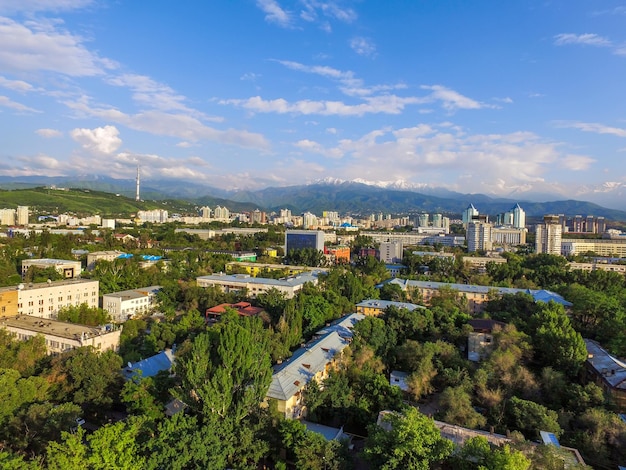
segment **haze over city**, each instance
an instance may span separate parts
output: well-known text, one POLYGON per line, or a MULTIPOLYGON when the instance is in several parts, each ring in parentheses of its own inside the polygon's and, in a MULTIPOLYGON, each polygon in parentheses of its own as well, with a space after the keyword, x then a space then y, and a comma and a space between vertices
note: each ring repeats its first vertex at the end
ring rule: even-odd
POLYGON ((591 200, 619 208, 626 172, 626 125, 624 116, 626 63, 626 7, 619 1, 580 1, 386 2, 249 0, 241 2, 117 2, 102 0, 0 0, 0 176, 101 174, 117 178, 133 178, 139 164, 145 179, 185 179, 221 188, 254 188, 300 184, 327 178, 437 186, 455 191, 521 198, 556 197, 591 200))

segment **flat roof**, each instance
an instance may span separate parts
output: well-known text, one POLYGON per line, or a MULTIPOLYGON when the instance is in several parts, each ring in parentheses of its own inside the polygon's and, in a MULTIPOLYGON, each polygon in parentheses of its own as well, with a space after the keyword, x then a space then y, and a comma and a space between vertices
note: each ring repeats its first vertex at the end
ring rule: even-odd
POLYGON ((111 332, 104 327, 93 327, 37 317, 25 315, 19 315, 15 317, 2 318, 0 321, 0 328, 9 327, 18 328, 40 334, 48 334, 64 338, 75 340, 81 339, 82 337, 89 338, 102 335, 111 332))
POLYGON ((39 283, 24 283, 17 286, 0 287, 0 293, 21 290, 25 291, 46 288, 53 287, 57 287, 76 284, 99 283, 99 280, 83 279, 70 279, 66 280, 63 280, 39 283))
POLYGON ((356 307, 374 308, 385 309, 388 307, 393 306, 398 308, 402 308, 411 311, 418 309, 425 309, 425 307, 411 303, 395 301, 384 300, 374 299, 368 299, 356 304, 356 307))
POLYGON ((163 287, 159 286, 151 286, 147 287, 133 289, 105 294, 103 294, 103 297, 117 297, 125 299, 140 298, 145 297, 150 294, 153 294, 159 291, 163 287))
POLYGON ((313 271, 304 272, 295 276, 280 279, 276 279, 253 277, 247 274, 235 274, 231 275, 225 274, 216 274, 196 277, 196 280, 204 280, 220 282, 225 282, 235 284, 252 284, 272 286, 292 287, 295 285, 300 285, 309 282, 315 281, 320 271, 315 270, 313 271))
POLYGON ((59 259, 43 258, 41 259, 26 259, 22 260, 22 264, 40 264, 59 265, 69 263, 76 264, 76 263, 80 264, 80 261, 76 260, 59 259))

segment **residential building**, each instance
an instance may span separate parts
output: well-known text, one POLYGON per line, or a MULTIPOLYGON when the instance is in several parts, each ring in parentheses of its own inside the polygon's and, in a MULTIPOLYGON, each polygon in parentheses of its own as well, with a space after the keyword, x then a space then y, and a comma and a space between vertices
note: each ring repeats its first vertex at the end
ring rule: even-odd
POLYGON ((144 315, 150 312, 157 304, 157 299, 156 295, 162 286, 150 286, 148 287, 140 288, 105 294, 102 297, 102 308, 107 311, 115 322, 123 322, 138 315, 144 315))
POLYGON ((411 312, 417 309, 424 309, 425 307, 411 303, 374 299, 369 299, 356 304, 356 312, 368 316, 379 316, 383 314, 388 307, 394 307, 411 311, 411 312))
POLYGON ((611 272, 616 272, 621 274, 626 275, 626 264, 615 264, 603 262, 597 262, 595 261, 591 263, 586 263, 570 262, 567 264, 571 270, 595 271, 599 270, 611 272))
POLYGON ((13 209, 0 209, 0 225, 4 225, 11 226, 15 225, 16 219, 16 211, 13 209))
POLYGON ((429 214, 425 213, 418 215, 418 227, 428 227, 429 225, 429 214))
POLYGON ((240 274, 228 275, 222 273, 198 277, 196 280, 198 287, 207 287, 212 285, 220 287, 225 293, 234 292, 247 292, 248 297, 254 298, 259 294, 264 293, 271 289, 275 289, 285 294, 286 298, 293 298, 296 293, 303 288, 304 284, 310 282, 317 285, 318 281, 318 274, 323 271, 315 270, 290 277, 281 279, 254 278, 247 274, 240 274))
POLYGON ((561 243, 561 253, 565 256, 570 256, 588 253, 594 253, 596 256, 626 258, 626 239, 616 239, 605 238, 601 239, 564 239, 561 243))
POLYGON ((71 306, 77 306, 84 303, 93 308, 98 307, 99 282, 95 280, 65 280, 52 282, 22 284, 18 286, 4 287, 0 288, 0 317, 20 315, 29 315, 49 319, 55 319, 60 308, 71 306))
POLYGON ((142 211, 137 211, 137 217, 141 223, 149 222, 150 223, 164 223, 168 221, 169 215, 167 210, 155 209, 156 210, 142 211))
POLYGON ((55 259, 44 258, 42 259, 28 259, 22 260, 21 271, 22 278, 25 277, 30 267, 41 269, 52 267, 66 279, 79 278, 82 270, 80 261, 55 259))
POLYGON ((285 252, 287 254, 293 250, 298 250, 306 248, 312 248, 319 251, 324 251, 324 231, 318 230, 287 230, 285 234, 285 252))
POLYGON ((472 327, 473 331, 468 334, 468 359, 474 362, 478 362, 488 357, 493 348, 493 329, 505 327, 505 323, 490 319, 470 319, 467 323, 472 327))
POLYGON ((222 207, 218 205, 215 209, 214 212, 214 217, 215 219, 227 221, 230 220, 230 211, 226 207, 222 207))
POLYGON ((559 215, 546 215, 544 218, 544 223, 536 225, 536 253, 543 253, 557 255, 561 255, 562 231, 562 227, 559 221, 559 215))
POLYGON ((204 219, 210 219, 213 211, 207 206, 205 206, 200 209, 200 211, 201 217, 204 219))
POLYGON ((29 207, 27 206, 18 206, 16 211, 17 217, 17 225, 26 226, 29 224, 29 207))
POLYGON ((350 258, 351 252, 349 246, 341 245, 337 245, 335 246, 329 246, 324 248, 324 253, 329 257, 331 262, 335 264, 346 263, 350 263, 350 258))
POLYGON ((626 412, 626 363, 616 358, 610 354, 595 341, 588 339, 584 339, 588 354, 588 357, 585 364, 588 376, 600 386, 615 405, 619 412, 626 412))
POLYGON ((308 272, 313 270, 327 272, 328 268, 314 268, 306 266, 301 266, 278 264, 259 263, 251 262, 230 262, 225 265, 227 273, 232 273, 232 271, 239 269, 244 269, 247 273, 254 277, 265 272, 275 272, 277 271, 285 274, 285 276, 293 276, 304 272, 308 272))
POLYGON ((102 351, 110 350, 117 351, 119 348, 121 329, 110 325, 95 327, 80 325, 25 315, 0 319, 0 327, 16 335, 18 340, 26 340, 32 337, 40 335, 44 337, 48 354, 60 353, 83 346, 90 346, 97 350, 102 351))
POLYGON ((440 289, 451 289, 467 300, 470 312, 476 314, 482 312, 485 302, 495 297, 507 294, 514 295, 520 293, 530 294, 536 302, 546 302, 553 301, 569 308, 573 305, 557 293, 546 290, 538 290, 498 287, 424 281, 420 281, 401 279, 396 278, 389 281, 400 286, 407 294, 409 298, 415 301, 420 300, 422 304, 428 306, 432 297, 438 294, 440 289))
POLYGON ((365 317, 363 315, 351 314, 341 319, 329 327, 319 331, 313 340, 294 352, 290 358, 275 366, 271 383, 266 396, 266 405, 268 399, 276 400, 277 411, 283 415, 285 419, 298 419, 306 416, 303 395, 304 389, 311 380, 315 380, 320 383, 327 378, 330 371, 334 368, 345 347, 351 342, 353 325, 365 317))
POLYGON ((114 250, 109 251, 100 251, 92 252, 87 255, 87 270, 91 271, 95 268, 96 262, 102 260, 110 262, 120 257, 126 253, 120 251, 114 250))
POLYGON ((462 259, 463 263, 469 265, 469 267, 481 273, 486 272, 486 267, 488 263, 503 264, 507 264, 507 259, 499 256, 482 256, 478 257, 470 256, 463 256, 462 259))
POLYGON ((379 260, 385 263, 394 263, 402 261, 403 257, 403 243, 399 240, 394 240, 396 241, 382 242, 379 245, 379 260))
POLYGON ((472 219, 467 225, 467 236, 466 234, 468 248, 468 252, 484 251, 488 251, 492 249, 492 224, 485 221, 472 219))

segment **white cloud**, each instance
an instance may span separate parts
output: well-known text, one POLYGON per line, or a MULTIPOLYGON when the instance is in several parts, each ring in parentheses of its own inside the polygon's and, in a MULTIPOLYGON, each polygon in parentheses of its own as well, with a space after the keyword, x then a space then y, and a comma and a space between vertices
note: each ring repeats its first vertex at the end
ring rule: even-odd
POLYGON ((282 27, 287 27, 291 26, 291 15, 287 11, 282 9, 278 2, 275 0, 257 0, 257 5, 266 15, 265 20, 271 23, 274 23, 282 27))
POLYGON ((554 43, 559 46, 573 44, 589 45, 599 47, 609 47, 613 45, 610 40, 596 34, 587 33, 583 34, 562 33, 554 36, 554 43))
POLYGON ((572 128, 580 130, 586 132, 590 132, 600 134, 605 134, 612 135, 620 137, 626 137, 626 129, 622 128, 613 127, 598 123, 575 122, 561 121, 557 121, 553 124, 560 128, 572 128))
POLYGON ((42 137, 47 138, 55 138, 60 137, 64 134, 60 131, 55 129, 46 128, 42 128, 35 131, 36 134, 42 137))
POLYGON ((336 162, 330 171, 338 178, 394 181, 401 179, 412 181, 420 180, 463 192, 488 191, 505 194, 515 188, 519 189, 542 184, 550 172, 577 171, 587 168, 593 163, 593 158, 577 155, 565 155, 560 152, 560 144, 544 141, 534 134, 527 132, 518 132, 507 134, 483 134, 467 135, 465 131, 456 126, 444 123, 439 125, 425 125, 396 129, 386 128, 370 132, 357 139, 343 139, 334 146, 329 147, 312 140, 301 140, 294 145, 299 152, 321 155, 336 162))
POLYGON ((586 156, 576 155, 565 155, 561 160, 563 166, 567 169, 574 171, 580 171, 587 170, 596 160, 592 158, 586 156))
POLYGON ((195 117, 182 114, 167 113, 159 110, 150 110, 132 114, 128 114, 112 107, 97 107, 90 105, 88 97, 83 97, 78 100, 63 103, 80 116, 91 116, 121 124, 132 129, 157 135, 169 136, 178 138, 185 141, 195 142, 199 140, 207 140, 227 144, 253 148, 264 151, 269 149, 270 145, 263 135, 235 129, 219 130, 207 126, 195 117))
POLYGON ((425 86, 425 85, 420 88, 433 91, 428 98, 431 101, 441 101, 444 108, 450 111, 454 111, 458 109, 470 109, 493 108, 494 106, 482 103, 462 95, 455 91, 440 85, 425 86))
POLYGON ((100 58, 85 48, 83 44, 83 39, 59 28, 57 24, 49 22, 31 20, 26 24, 21 24, 7 18, 0 17, 0 69, 15 71, 50 71, 72 76, 91 76, 103 73, 104 69, 116 66, 112 61, 100 58))
POLYGON ((0 95, 0 106, 1 106, 13 109, 17 111, 24 112, 37 113, 42 112, 27 106, 21 103, 16 102, 5 96, 0 95))
POLYGON ((374 57, 376 54, 376 46, 369 39, 362 37, 355 37, 350 40, 350 46, 353 51, 359 55, 366 57, 374 57))
POLYGON ((168 86, 157 82, 147 76, 135 74, 124 74, 106 79, 107 83, 115 86, 126 87, 133 91, 133 99, 140 104, 147 107, 157 109, 164 111, 182 111, 186 113, 207 119, 222 120, 218 118, 208 118, 201 113, 189 107, 185 104, 186 98, 176 92, 168 86))
POLYGON ((407 105, 422 103, 424 99, 412 97, 400 97, 393 95, 382 95, 377 97, 366 97, 364 103, 352 105, 339 101, 322 101, 302 100, 291 103, 283 99, 265 100, 258 95, 245 100, 233 99, 219 101, 220 104, 237 106, 258 113, 274 113, 283 114, 337 116, 362 116, 368 114, 400 114, 407 105))
POLYGON ((0 86, 9 89, 20 92, 28 92, 34 89, 32 85, 24 81, 20 80, 11 80, 4 77, 0 76, 0 86))
POLYGON ((85 149, 91 152, 108 155, 116 151, 121 146, 122 141, 119 137, 119 130, 114 126, 109 125, 93 129, 77 128, 71 131, 70 136, 85 149))

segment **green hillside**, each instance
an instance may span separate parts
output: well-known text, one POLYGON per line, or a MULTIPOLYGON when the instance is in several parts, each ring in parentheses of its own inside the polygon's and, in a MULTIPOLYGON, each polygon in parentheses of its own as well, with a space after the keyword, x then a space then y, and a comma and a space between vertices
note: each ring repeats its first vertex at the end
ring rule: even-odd
POLYGON ((110 193, 81 189, 60 190, 44 188, 34 188, 30 189, 0 190, 0 208, 14 208, 19 205, 29 206, 33 215, 69 213, 79 216, 98 215, 105 217, 127 217, 141 210, 164 209, 171 213, 176 212, 195 212, 195 207, 192 203, 185 201, 136 201, 127 197, 110 193))

